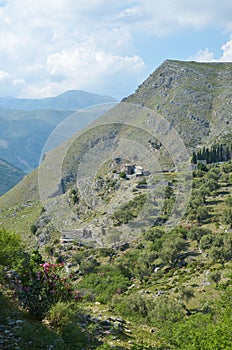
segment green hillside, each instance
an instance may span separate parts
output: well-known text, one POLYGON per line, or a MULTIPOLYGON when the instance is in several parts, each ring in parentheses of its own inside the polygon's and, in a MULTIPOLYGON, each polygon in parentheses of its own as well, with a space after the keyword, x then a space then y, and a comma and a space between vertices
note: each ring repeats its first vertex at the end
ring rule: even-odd
MULTIPOLYGON (((40 249, 43 259, 54 266, 63 262, 69 271, 63 272, 60 279, 58 271, 53 266, 52 271, 46 270, 45 277, 50 276, 61 288, 61 281, 67 281, 80 292, 77 304, 67 300, 57 303, 51 300, 51 308, 44 313, 41 322, 40 313, 50 298, 49 290, 38 283, 38 276, 41 276, 43 269, 37 262, 38 256, 29 249, 33 271, 41 271, 30 275, 29 287, 25 278, 22 283, 34 294, 23 294, 25 309, 17 308, 17 300, 13 298, 14 304, 8 297, 10 291, 17 291, 17 278, 9 286, 9 279, 0 296, 1 308, 2 312, 0 318, 3 329, 7 331, 0 335, 0 340, 4 346, 13 346, 16 342, 20 348, 26 349, 33 344, 35 350, 52 346, 56 349, 107 349, 134 350, 203 349, 207 350, 224 348, 229 350, 231 346, 231 316, 232 240, 231 231, 232 165, 230 161, 219 165, 211 165, 204 169, 194 170, 193 192, 188 211, 181 225, 168 233, 160 226, 153 226, 146 230, 141 237, 129 243, 112 247, 92 248, 75 242, 63 244, 55 237, 40 249), (208 209, 201 215, 200 207, 208 209), (37 288, 41 288, 41 296, 37 295, 37 288), (208 195, 202 196, 203 186, 208 195), (35 330, 40 330, 40 341, 35 330)), ((7 239, 9 243, 0 254, 0 259, 10 249, 14 249, 14 262, 17 263, 16 257, 21 254, 17 247, 15 238, 1 231, 1 242, 7 239), (10 239, 14 240, 14 248, 10 246, 10 239)), ((1 260, 1 267, 13 263, 9 260, 1 260)), ((59 293, 59 289, 55 289, 54 293, 59 293)))

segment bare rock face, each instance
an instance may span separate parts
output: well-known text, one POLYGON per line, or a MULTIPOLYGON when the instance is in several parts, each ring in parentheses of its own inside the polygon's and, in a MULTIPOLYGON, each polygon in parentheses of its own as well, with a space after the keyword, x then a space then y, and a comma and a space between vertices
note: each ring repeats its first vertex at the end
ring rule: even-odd
POLYGON ((202 144, 209 143, 216 139, 220 139, 232 132, 232 119, 231 117, 232 105, 231 101, 232 89, 231 81, 232 77, 232 63, 207 63, 185 62, 167 60, 157 69, 152 73, 142 85, 140 85, 134 94, 123 100, 124 102, 140 104, 150 108, 158 112, 172 124, 180 134, 187 146, 194 148, 198 145, 202 144))

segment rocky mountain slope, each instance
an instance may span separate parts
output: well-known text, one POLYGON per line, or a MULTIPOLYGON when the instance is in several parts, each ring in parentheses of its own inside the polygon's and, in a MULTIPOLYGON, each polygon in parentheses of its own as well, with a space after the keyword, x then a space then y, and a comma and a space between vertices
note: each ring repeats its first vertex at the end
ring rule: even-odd
MULTIPOLYGON (((0 207, 5 208, 7 217, 18 208, 11 229, 16 224, 18 231, 23 226, 23 232, 29 234, 31 225, 35 225, 42 244, 49 241, 50 233, 60 238, 60 232, 81 229, 93 232, 88 236, 88 241, 103 244, 101 240, 111 242, 121 237, 125 241, 132 232, 131 240, 152 224, 164 221, 172 225, 184 214, 191 192, 192 171, 190 161, 192 149, 207 144, 211 144, 220 140, 230 140, 231 128, 231 110, 230 95, 231 63, 209 64, 189 62, 165 61, 138 89, 135 93, 110 110, 84 130, 74 135, 59 147, 47 153, 39 170, 26 177, 19 185, 0 200, 0 207), (138 176, 126 181, 123 174, 127 162, 146 171, 148 175, 142 177, 144 184, 138 176), (166 188, 170 183, 174 196, 171 208, 166 208, 166 188), (124 212, 127 212, 126 218, 119 222, 117 218, 124 212), (166 218, 168 212, 172 220, 166 221, 166 218), (43 206, 43 213, 39 210, 43 206), (138 208, 132 211, 132 207, 138 208)), ((3 214, 2 220, 6 221, 3 214)))
POLYGON ((171 60, 167 60, 146 79, 138 88, 135 93, 123 100, 125 102, 139 104, 152 109, 158 112, 170 122, 180 134, 186 145, 194 148, 200 145, 214 142, 218 139, 223 139, 225 135, 231 135, 232 125, 232 120, 231 115, 232 105, 231 101, 232 89, 231 81, 232 77, 232 63, 209 63, 183 62, 171 60))

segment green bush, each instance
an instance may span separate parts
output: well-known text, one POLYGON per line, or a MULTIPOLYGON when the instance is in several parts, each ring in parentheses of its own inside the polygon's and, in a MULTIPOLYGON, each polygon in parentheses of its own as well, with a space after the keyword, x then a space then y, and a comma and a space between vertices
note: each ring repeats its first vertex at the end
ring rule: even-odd
POLYGON ((97 273, 91 273, 85 276, 83 280, 77 285, 83 295, 84 298, 86 293, 91 296, 91 298, 95 297, 96 300, 102 303, 106 303, 110 301, 115 294, 119 294, 127 290, 127 289, 130 284, 129 278, 123 275, 119 268, 112 268, 107 271, 102 270, 97 273))
POLYGON ((112 305, 117 313, 121 314, 126 317, 130 317, 136 319, 139 323, 142 318, 145 321, 148 315, 148 311, 147 302, 145 298, 139 293, 134 293, 126 297, 124 297, 114 298, 113 303, 112 305))
POLYGON ((147 324, 159 327, 165 326, 168 323, 176 322, 182 318, 184 314, 184 309, 182 304, 177 300, 170 296, 166 295, 160 295, 155 297, 147 296, 143 295, 139 293, 134 293, 128 296, 120 297, 115 297, 112 305, 117 313, 121 314, 125 317, 131 318, 138 323, 147 323, 147 324))
POLYGON ((111 256, 115 255, 115 250, 112 248, 102 247, 104 248, 99 248, 97 251, 100 257, 111 257, 111 256))
POLYGON ((116 209, 111 218, 113 221, 115 226, 119 226, 123 224, 127 224, 130 221, 137 217, 142 209, 146 201, 146 195, 142 194, 141 195, 137 195, 134 199, 126 203, 117 210, 116 209))
POLYGON ((67 301, 75 299, 79 299, 79 292, 75 291, 75 288, 71 282, 70 276, 65 276, 62 272, 64 264, 53 264, 45 263, 39 265, 32 261, 23 267, 19 274, 19 278, 15 286, 15 290, 21 305, 26 309, 31 317, 38 320, 42 319, 51 306, 59 301, 67 301))
MULTIPOLYGON (((24 349, 34 349, 32 350, 50 349, 62 350, 66 349, 64 341, 61 336, 54 331, 49 329, 44 325, 38 322, 23 322, 21 326, 16 329, 16 334, 19 340, 17 348, 24 349)), ((10 349, 15 349, 16 347, 12 348, 10 349)))
POLYGON ((231 316, 232 312, 232 289, 228 288, 226 292, 222 296, 220 301, 213 305, 213 313, 200 313, 196 314, 165 327, 159 334, 160 339, 163 339, 168 349, 179 350, 208 350, 221 349, 230 350, 232 347, 232 340, 231 336, 232 328, 231 316))
POLYGON ((18 266, 22 261, 24 257, 23 250, 23 245, 21 239, 19 235, 13 232, 6 231, 5 229, 0 229, 0 274, 1 276, 1 272, 5 269, 14 269, 18 267, 18 266))
POLYGON ((127 178, 126 172, 124 171, 123 171, 119 173, 120 178, 125 179, 127 178))
POLYGON ((56 329, 61 330, 67 325, 70 323, 74 322, 74 321, 77 317, 78 309, 77 311, 76 307, 77 306, 72 303, 59 302, 55 304, 49 309, 49 310, 46 316, 47 320, 48 320, 50 325, 56 329))

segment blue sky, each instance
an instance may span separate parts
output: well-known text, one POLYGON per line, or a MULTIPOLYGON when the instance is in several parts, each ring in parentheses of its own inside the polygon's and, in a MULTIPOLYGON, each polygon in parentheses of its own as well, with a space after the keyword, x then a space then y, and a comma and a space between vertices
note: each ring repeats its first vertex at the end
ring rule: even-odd
POLYGON ((192 60, 203 61, 232 61, 232 0, 119 0, 58 0, 54 1, 42 0, 7 0, 0 2, 0 96, 35 97, 44 97, 53 96, 70 89, 80 89, 96 93, 110 95, 120 99, 130 94, 166 59, 192 60))

